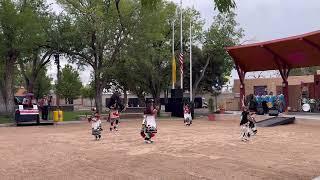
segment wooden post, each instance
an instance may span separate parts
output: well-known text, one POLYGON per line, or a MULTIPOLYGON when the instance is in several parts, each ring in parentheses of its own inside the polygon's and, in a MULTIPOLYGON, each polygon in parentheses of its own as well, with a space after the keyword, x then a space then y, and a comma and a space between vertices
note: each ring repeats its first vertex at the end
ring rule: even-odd
POLYGON ((242 70, 240 66, 236 63, 236 69, 238 73, 240 81, 240 109, 242 109, 243 104, 244 106, 245 90, 245 82, 244 84, 245 74, 246 72, 242 70))

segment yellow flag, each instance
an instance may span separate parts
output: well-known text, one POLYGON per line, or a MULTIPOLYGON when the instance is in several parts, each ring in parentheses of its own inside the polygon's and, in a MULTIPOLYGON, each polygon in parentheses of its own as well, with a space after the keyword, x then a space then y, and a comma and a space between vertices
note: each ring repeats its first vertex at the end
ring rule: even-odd
POLYGON ((174 56, 173 55, 172 64, 172 84, 176 83, 176 61, 174 56))

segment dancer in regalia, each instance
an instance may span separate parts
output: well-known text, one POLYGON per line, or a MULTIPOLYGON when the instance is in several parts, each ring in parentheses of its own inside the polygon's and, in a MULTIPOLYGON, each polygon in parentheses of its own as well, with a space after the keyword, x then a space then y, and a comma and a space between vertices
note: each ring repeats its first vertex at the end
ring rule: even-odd
POLYGON ((108 120, 110 123, 110 131, 114 131, 112 130, 118 131, 118 127, 120 119, 120 112, 122 112, 125 108, 123 104, 121 102, 120 98, 119 93, 115 92, 111 97, 109 102, 108 107, 110 110, 108 120))
POLYGON ((240 125, 241 129, 241 137, 242 141, 249 141, 249 140, 251 136, 256 134, 257 132, 257 131, 254 118, 252 112, 251 114, 246 106, 244 106, 243 109, 243 111, 241 115, 240 125))
POLYGON ((94 136, 96 140, 100 140, 101 136, 101 130, 102 132, 101 123, 100 116, 98 112, 97 112, 93 115, 95 116, 90 116, 88 119, 88 120, 91 124, 92 131, 92 135, 94 136))
POLYGON ((190 126, 192 123, 192 118, 190 106, 189 104, 185 104, 184 109, 184 122, 186 126, 190 126))
POLYGON ((149 144, 154 142, 150 139, 153 137, 154 137, 157 132, 156 118, 158 110, 158 107, 155 106, 153 100, 151 100, 151 101, 147 103, 146 110, 145 110, 143 119, 141 131, 140 133, 141 135, 144 139, 145 143, 147 143, 149 144))

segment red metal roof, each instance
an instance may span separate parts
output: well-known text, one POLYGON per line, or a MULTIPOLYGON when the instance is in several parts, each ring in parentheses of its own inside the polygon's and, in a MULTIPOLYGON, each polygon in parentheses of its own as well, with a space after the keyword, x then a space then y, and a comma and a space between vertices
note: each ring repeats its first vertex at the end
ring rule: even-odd
POLYGON ((305 34, 271 41, 231 47, 228 47, 227 50, 237 64, 246 72, 254 71, 277 70, 279 69, 275 59, 276 58, 286 65, 290 68, 297 68, 315 66, 320 66, 320 31, 316 31, 309 33, 305 34))

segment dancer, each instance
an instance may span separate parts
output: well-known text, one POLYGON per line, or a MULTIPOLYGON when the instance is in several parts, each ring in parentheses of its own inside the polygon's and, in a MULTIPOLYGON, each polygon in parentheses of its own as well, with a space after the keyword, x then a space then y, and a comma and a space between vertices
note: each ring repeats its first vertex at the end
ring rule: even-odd
POLYGON ((257 132, 256 126, 255 125, 255 121, 252 115, 248 110, 248 109, 245 105, 243 108, 243 111, 241 115, 240 128, 241 126, 241 137, 242 141, 249 141, 249 140, 251 136, 256 134, 257 132))
POLYGON ((101 123, 100 116, 98 112, 97 111, 94 115, 94 116, 89 117, 88 120, 91 124, 92 131, 92 135, 94 136, 96 140, 100 140, 101 136, 101 130, 102 132, 101 123))
POLYGON ((110 122, 110 131, 114 131, 112 130, 118 131, 118 126, 120 118, 120 112, 121 112, 125 109, 123 105, 121 104, 120 97, 119 93, 116 92, 111 96, 110 101, 108 107, 110 109, 108 121, 110 122))
POLYGON ((185 104, 184 109, 184 122, 186 126, 190 126, 192 123, 192 118, 191 113, 190 106, 189 104, 185 104))
POLYGON ((155 107, 153 100, 152 100, 148 103, 147 104, 146 109, 144 113, 144 116, 142 124, 142 128, 140 133, 141 135, 144 139, 145 143, 149 144, 154 142, 150 139, 153 137, 154 137, 157 132, 156 119, 157 114, 158 110, 158 107, 155 107))

